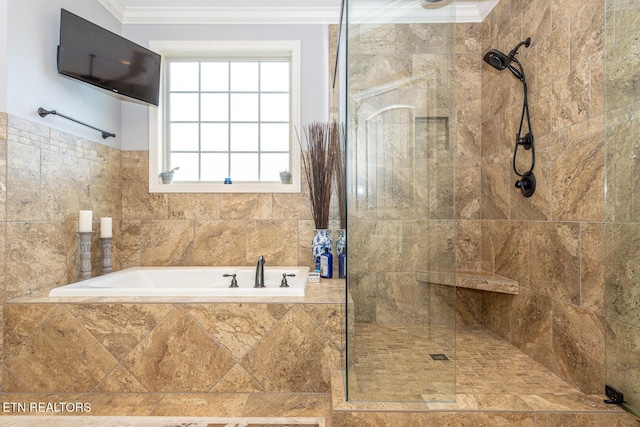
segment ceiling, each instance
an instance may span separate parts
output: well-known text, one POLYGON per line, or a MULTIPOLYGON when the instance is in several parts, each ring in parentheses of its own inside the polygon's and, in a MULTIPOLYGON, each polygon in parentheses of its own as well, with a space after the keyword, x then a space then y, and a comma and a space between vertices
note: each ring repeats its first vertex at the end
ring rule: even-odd
MULTIPOLYGON (((262 23, 277 24, 297 23, 304 24, 324 24, 337 23, 339 19, 341 0, 99 0, 122 24, 258 24, 262 23)), ((499 0, 456 0, 455 5, 432 10, 425 10, 420 7, 420 0, 351 0, 355 10, 363 19, 392 22, 408 22, 417 18, 419 22, 450 22, 455 15, 455 22, 481 22, 499 0)))

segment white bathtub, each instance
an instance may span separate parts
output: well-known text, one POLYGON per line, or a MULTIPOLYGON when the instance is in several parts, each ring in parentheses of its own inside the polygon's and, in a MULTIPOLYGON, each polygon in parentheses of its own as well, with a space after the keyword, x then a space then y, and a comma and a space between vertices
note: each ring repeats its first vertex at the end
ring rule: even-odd
POLYGON ((85 297, 150 296, 190 297, 209 296, 220 296, 224 297, 243 296, 253 297, 258 296, 304 296, 307 282, 308 267, 264 267, 265 288, 254 288, 256 267, 134 267, 53 289, 48 294, 52 297, 85 297), (223 274, 236 274, 239 287, 230 289, 231 277, 223 277, 223 274), (287 277, 289 287, 280 287, 283 273, 296 275, 293 277, 287 277))

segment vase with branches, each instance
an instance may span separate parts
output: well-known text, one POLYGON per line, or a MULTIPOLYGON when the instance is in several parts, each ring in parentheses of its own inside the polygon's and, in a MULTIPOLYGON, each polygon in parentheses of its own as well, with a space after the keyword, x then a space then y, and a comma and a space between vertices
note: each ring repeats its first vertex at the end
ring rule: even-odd
POLYGON ((302 158, 309 191, 312 212, 316 229, 316 234, 312 242, 312 252, 317 264, 319 257, 328 249, 331 253, 333 243, 330 237, 328 228, 331 196, 332 192, 332 184, 339 131, 337 123, 312 122, 303 128, 308 150, 303 151, 302 158))

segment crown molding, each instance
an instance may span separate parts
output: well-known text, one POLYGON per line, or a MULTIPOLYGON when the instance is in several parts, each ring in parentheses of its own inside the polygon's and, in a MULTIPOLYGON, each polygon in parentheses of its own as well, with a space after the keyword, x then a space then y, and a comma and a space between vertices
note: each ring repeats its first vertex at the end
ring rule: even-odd
MULTIPOLYGON (((337 24, 340 16, 339 7, 169 7, 127 7, 122 0, 98 0, 101 4, 123 24, 337 24)), ((352 22, 416 23, 451 22, 454 18, 456 22, 481 22, 500 0, 480 0, 476 1, 457 1, 456 4, 439 9, 421 10, 416 15, 414 7, 408 7, 402 3, 391 3, 391 6, 382 8, 366 1, 355 7, 353 15, 358 16, 352 22)))

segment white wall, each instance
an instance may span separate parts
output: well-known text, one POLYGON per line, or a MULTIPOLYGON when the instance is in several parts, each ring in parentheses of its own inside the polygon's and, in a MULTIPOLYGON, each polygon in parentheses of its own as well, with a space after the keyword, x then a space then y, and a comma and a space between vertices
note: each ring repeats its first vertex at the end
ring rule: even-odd
MULTIPOLYGON (((122 31, 123 36, 137 43, 148 47, 150 40, 221 40, 225 41, 268 40, 301 40, 301 125, 314 121, 328 121, 328 27, 324 25, 124 25, 122 31)), ((155 108, 129 103, 122 103, 122 150, 148 150, 148 108, 155 108)))
POLYGON ((58 75, 56 58, 59 33, 60 9, 64 8, 109 30, 119 34, 122 25, 96 0, 0 0, 0 110, 36 122, 115 147, 120 147, 121 133, 121 101, 108 94, 58 75), (116 134, 117 138, 102 139, 100 133, 62 118, 51 115, 41 119, 37 113, 38 106, 54 110, 116 134), (6 28, 7 54, 2 53, 4 27, 6 28), (3 87, 7 89, 3 105, 3 87))
POLYGON ((7 104, 7 80, 6 75, 7 53, 7 26, 6 24, 7 20, 8 0, 0 0, 0 112, 6 112, 7 104))

